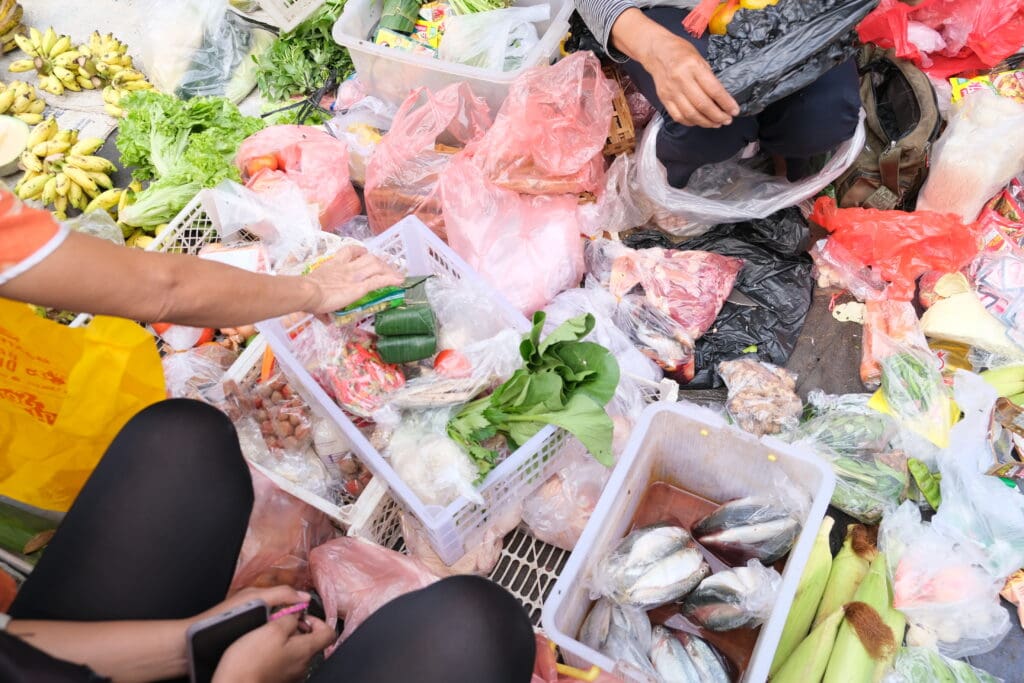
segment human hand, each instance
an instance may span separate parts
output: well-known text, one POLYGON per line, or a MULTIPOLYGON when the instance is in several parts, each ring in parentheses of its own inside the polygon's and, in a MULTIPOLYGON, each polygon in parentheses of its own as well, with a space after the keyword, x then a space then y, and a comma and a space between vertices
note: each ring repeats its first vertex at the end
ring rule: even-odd
POLYGON ((640 61, 653 78, 658 96, 664 105, 668 114, 680 124, 708 128, 717 128, 731 124, 734 117, 739 114, 740 108, 734 99, 722 86, 708 63, 691 43, 665 30, 660 40, 653 44, 647 56, 640 61))
POLYGON ((317 288, 316 300, 308 312, 316 314, 330 313, 342 309, 371 291, 384 287, 402 284, 403 278, 400 273, 380 259, 370 254, 362 247, 347 246, 341 249, 331 258, 312 271, 307 277, 317 288))
POLYGON ((198 621, 222 614, 249 602, 256 600, 262 600, 270 608, 277 606, 287 606, 310 601, 310 593, 299 591, 289 586, 281 585, 268 588, 246 588, 235 593, 225 600, 195 617, 192 621, 198 621))
POLYGON ((321 620, 313 617, 292 614, 274 620, 250 632, 238 640, 227 649, 222 657, 213 677, 213 683, 234 683, 238 681, 249 683, 286 683, 303 680, 311 660, 315 654, 329 646, 336 638, 335 632, 321 620), (299 629, 300 617, 308 626, 305 633, 299 629))

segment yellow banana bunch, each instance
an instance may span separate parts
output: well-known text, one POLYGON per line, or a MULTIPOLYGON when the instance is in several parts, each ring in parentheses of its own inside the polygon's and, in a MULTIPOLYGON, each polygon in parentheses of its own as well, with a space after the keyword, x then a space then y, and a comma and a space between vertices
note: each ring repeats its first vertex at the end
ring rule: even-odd
POLYGON ((76 59, 81 56, 73 46, 70 36, 57 34, 51 26, 43 33, 34 28, 29 28, 29 36, 15 35, 14 39, 17 44, 31 59, 17 59, 9 66, 9 70, 16 73, 36 71, 39 81, 39 88, 51 94, 62 95, 66 90, 79 91, 84 89, 78 80, 76 59))
POLYGON ((55 215, 63 220, 69 207, 84 211, 98 209, 113 211, 122 201, 123 191, 114 189, 110 175, 117 170, 112 162, 94 154, 104 144, 101 138, 79 138, 77 130, 60 130, 54 118, 50 117, 33 128, 29 136, 27 149, 21 155, 20 164, 26 173, 14 190, 21 199, 41 201, 44 206, 53 206, 55 215))
POLYGON ((9 84, 0 83, 0 113, 16 117, 28 124, 33 125, 41 123, 43 119, 43 114, 46 104, 42 99, 38 99, 37 92, 33 86, 24 81, 14 81, 9 84))
POLYGON ((23 35, 27 33, 27 29, 22 25, 23 9, 19 2, 12 0, 0 0, 0 50, 4 53, 10 52, 18 47, 14 39, 14 35, 23 35))
POLYGON ((146 80, 144 74, 132 68, 122 70, 115 76, 111 78, 110 85, 104 88, 103 93, 104 106, 107 113, 119 119, 123 114, 121 106, 121 100, 132 92, 144 90, 151 90, 155 87, 146 80))

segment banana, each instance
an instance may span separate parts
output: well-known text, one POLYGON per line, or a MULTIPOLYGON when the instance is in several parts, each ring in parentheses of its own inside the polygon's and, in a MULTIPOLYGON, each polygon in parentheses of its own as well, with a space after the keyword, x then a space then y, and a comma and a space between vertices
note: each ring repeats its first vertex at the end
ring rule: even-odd
POLYGON ((128 81, 121 86, 123 90, 132 91, 148 90, 153 88, 152 84, 146 81, 128 81))
POLYGON ((52 59, 62 53, 67 52, 71 49, 71 38, 67 34, 57 39, 55 43, 47 53, 52 59))
POLYGON ((115 188, 102 192, 89 202, 85 209, 85 212, 96 210, 103 210, 108 211, 115 208, 118 204, 123 190, 115 188))
POLYGON ((31 125, 37 124, 43 120, 43 115, 40 113, 23 113, 16 116, 25 123, 31 125))
POLYGON ((105 190, 113 189, 113 183, 108 174, 97 172, 88 172, 89 177, 93 180, 98 189, 98 192, 105 190))
MULTIPOLYGON (((8 107, 11 112, 16 115, 26 113, 32 101, 27 96, 19 96, 8 107)), ((5 93, 0 94, 0 100, 2 98, 5 93)))
POLYGON ((53 75, 40 78, 40 87, 45 91, 56 96, 64 95, 65 88, 62 82, 53 75))
POLYGON ((70 191, 71 182, 64 172, 60 172, 56 174, 56 194, 61 197, 66 197, 70 191))
POLYGON ((44 157, 65 152, 70 148, 72 143, 55 140, 50 140, 37 144, 31 148, 31 152, 38 157, 44 157))
POLYGON ((33 128, 26 142, 26 146, 29 150, 36 145, 51 139, 58 131, 58 127, 54 117, 50 117, 33 128))
POLYGON ((127 207, 134 196, 135 192, 130 184, 128 187, 123 189, 119 198, 117 206, 117 210, 118 216, 127 207))
POLYGON ((104 109, 106 113, 115 118, 121 118, 124 112, 121 108, 116 105, 109 103, 104 103, 104 109))
POLYGON ((67 163, 88 172, 109 173, 116 171, 116 166, 111 162, 103 157, 95 156, 85 156, 72 154, 67 157, 67 163))
MULTIPOLYGON (((14 39, 18 47, 24 52, 30 56, 33 57, 39 56, 37 49, 31 38, 21 35, 15 35, 14 39)), ((33 60, 19 60, 14 63, 26 62, 31 63, 33 60)), ((15 70, 13 67, 13 63, 11 70, 15 70)), ((27 71, 29 69, 22 69, 27 71)))
POLYGON ((85 198, 85 194, 82 187, 73 181, 72 183, 67 197, 69 205, 76 209, 88 204, 88 202, 85 198))
POLYGON ((102 96, 105 103, 111 104, 116 106, 120 103, 121 95, 120 91, 115 86, 106 86, 102 92, 102 96))
POLYGON ((42 114, 45 109, 46 105, 45 101, 40 99, 33 99, 30 104, 28 109, 28 113, 34 115, 40 116, 40 122, 42 119, 42 114))
POLYGON ((115 80, 122 82, 139 81, 145 79, 145 75, 134 69, 127 68, 119 73, 115 80))
MULTIPOLYGON (((35 64, 33 59, 20 59, 12 62, 9 66, 9 71, 16 73, 26 72, 35 70, 35 64)), ((22 38, 20 35, 15 38, 22 38)))
POLYGON ((0 93, 0 111, 5 112, 12 108, 15 98, 15 94, 14 90, 9 88, 0 93))
POLYGON ((64 129, 57 132, 52 139, 53 139, 59 142, 67 142, 72 145, 77 141, 77 129, 64 129))
POLYGON ((45 205, 51 205, 55 200, 57 196, 56 193, 56 175, 50 175, 47 180, 40 195, 41 202, 45 205))
POLYGON ((33 154, 29 150, 25 150, 20 156, 20 160, 22 165, 26 171, 43 172, 43 163, 40 158, 33 154))
POLYGON ((35 199, 41 194, 44 187, 48 181, 48 175, 40 175, 34 177, 21 185, 18 195, 23 200, 35 199))
POLYGON ((68 165, 63 168, 63 171, 72 182, 80 186, 87 193, 91 196, 98 194, 99 189, 91 176, 86 172, 73 166, 68 165))
POLYGON ((81 138, 74 144, 70 150, 70 155, 77 156, 87 156, 92 154, 101 148, 105 142, 102 138, 94 137, 89 138, 81 138))
POLYGON ((74 80, 75 76, 73 72, 66 68, 58 66, 54 66, 52 70, 52 75, 56 76, 60 80, 63 82, 70 80, 74 80))
POLYGON ((67 219, 67 215, 68 197, 58 196, 54 203, 54 214, 58 219, 62 221, 67 219))
POLYGON ((80 75, 75 77, 75 81, 80 88, 84 90, 92 90, 97 88, 96 84, 89 78, 80 75))
MULTIPOLYGON (((67 80, 62 80, 58 79, 65 89, 70 91, 79 92, 83 89, 81 87, 77 82, 75 77, 72 73, 67 80)), ((52 76, 51 78, 56 78, 56 76, 52 76)))
POLYGON ((42 41, 42 35, 39 30, 33 27, 29 27, 29 38, 32 44, 37 50, 41 47, 42 41))
POLYGON ((79 50, 68 50, 57 55, 52 59, 55 66, 70 68, 73 66, 77 66, 76 62, 83 56, 79 50))
MULTIPOLYGON (((51 51, 59 38, 51 25, 44 33, 37 43, 41 47, 40 54, 50 56, 51 51)), ((36 42, 34 35, 32 40, 36 42)))

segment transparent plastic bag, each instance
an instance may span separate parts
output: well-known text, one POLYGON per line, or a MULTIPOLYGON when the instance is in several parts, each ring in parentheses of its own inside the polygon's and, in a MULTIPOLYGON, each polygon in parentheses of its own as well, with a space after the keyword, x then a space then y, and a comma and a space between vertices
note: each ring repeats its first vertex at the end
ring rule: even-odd
POLYGON ((910 212, 855 208, 839 209, 832 198, 822 197, 817 200, 808 219, 832 233, 829 241, 843 247, 864 267, 869 267, 887 283, 886 297, 892 300, 910 301, 914 297, 917 279, 928 271, 955 272, 969 264, 979 252, 979 227, 974 224, 966 225, 955 215, 921 211, 910 212))
POLYGON ((796 378, 792 373, 776 366, 751 359, 741 359, 719 363, 718 371, 728 388, 727 410, 735 422, 743 429, 758 436, 778 433, 796 427, 803 409, 802 402, 795 392, 796 378))
POLYGON ((484 530, 481 538, 473 542, 467 553, 452 565, 445 564, 435 552, 421 523, 408 513, 402 513, 401 518, 402 537, 410 555, 418 559, 433 573, 440 577, 468 574, 488 576, 498 564, 504 545, 505 536, 517 528, 521 520, 522 505, 514 501, 502 511, 495 515, 484 530))
POLYGON ((120 246, 125 246, 124 234, 121 229, 106 211, 99 210, 82 214, 63 223, 71 230, 109 241, 120 246))
POLYGON ((494 315, 493 300, 484 292, 466 280, 443 277, 431 277, 426 284, 427 296, 437 320, 438 334, 438 348, 447 349, 462 349, 471 345, 494 337, 506 329, 506 323, 498 316, 494 315))
POLYGON ((512 7, 463 15, 454 14, 445 18, 444 36, 438 51, 438 57, 443 60, 496 72, 517 70, 521 67, 524 59, 539 41, 536 23, 549 21, 550 15, 550 6, 546 4, 518 7, 512 7))
POLYGON ((310 551, 333 537, 337 532, 325 514, 281 490, 268 478, 256 470, 250 468, 253 484, 254 502, 246 535, 241 548, 229 593, 250 587, 271 587, 279 585, 287 585, 305 591, 312 586, 308 561, 310 551))
POLYGON ((197 400, 206 401, 209 392, 219 386, 225 373, 238 355, 218 345, 204 345, 199 347, 180 350, 169 349, 162 359, 167 394, 169 398, 191 398, 197 400))
POLYGON ((866 306, 865 316, 862 332, 862 354, 860 368, 861 383, 870 390, 875 390, 880 386, 882 375, 882 358, 891 352, 894 344, 924 350, 928 348, 927 341, 921 329, 915 308, 910 302, 882 300, 877 301, 869 300, 866 306))
POLYGON ((647 301, 643 295, 631 294, 623 297, 616 308, 615 319, 616 325, 630 336, 639 351, 656 363, 667 373, 692 377, 694 372, 694 341, 682 326, 670 317, 648 306, 647 301))
POLYGON ((613 88, 603 72, 599 61, 591 52, 573 53, 552 66, 542 65, 529 70, 516 79, 492 126, 472 148, 473 158, 485 177, 501 188, 525 194, 546 195, 597 193, 604 187, 604 149, 613 112, 613 88))
POLYGON ((1024 104, 986 88, 965 96, 951 112, 948 126, 933 149, 928 177, 923 186, 917 204, 918 210, 955 214, 966 223, 975 221, 987 203, 1017 175, 1024 171, 1024 136, 1019 134, 1024 127, 1024 104))
POLYGON ((1010 628, 1009 615, 998 601, 1002 581, 991 576, 981 565, 981 559, 974 550, 940 533, 934 526, 922 522, 920 511, 914 502, 907 501, 883 519, 879 533, 879 548, 886 554, 893 593, 893 606, 907 617, 909 628, 906 641, 910 645, 933 647, 948 657, 960 657, 988 652, 997 646, 1010 628))
POLYGON ((745 566, 722 570, 703 580, 699 586, 687 596, 683 603, 683 614, 711 631, 729 631, 739 628, 754 628, 764 623, 772 613, 783 577, 774 569, 766 567, 757 560, 751 559, 745 566))
POLYGON ((407 215, 415 215, 442 239, 446 238, 441 202, 437 187, 440 176, 450 161, 454 151, 481 136, 491 125, 490 111, 485 101, 474 96, 468 84, 457 82, 433 93, 424 88, 417 89, 406 98, 395 115, 391 128, 378 144, 367 165, 365 194, 367 214, 374 232, 379 234, 407 215))
POLYGON ((893 671, 883 679, 883 683, 922 683, 928 681, 943 681, 949 683, 1003 683, 1003 679, 998 678, 965 662, 944 657, 930 647, 904 647, 899 649, 893 665, 893 671))
POLYGON ((615 234, 645 225, 650 219, 652 214, 648 207, 642 206, 636 194, 630 188, 629 181, 635 161, 632 156, 622 155, 616 157, 607 171, 604 190, 600 195, 594 209, 595 213, 591 229, 584 232, 592 238, 604 232, 615 234))
POLYGON ((476 466, 467 453, 447 435, 447 426, 451 413, 448 409, 405 413, 401 422, 391 435, 385 454, 397 474, 425 505, 446 506, 462 496, 478 505, 484 505, 484 500, 474 485, 480 474, 476 466))
POLYGON ((1024 347, 1024 256, 1009 250, 994 253, 983 252, 972 265, 974 282, 978 296, 987 311, 1007 327, 1007 336, 1018 346, 1024 347))
POLYGON ((488 180, 474 158, 460 154, 446 169, 440 184, 444 219, 449 244, 468 264, 524 314, 529 315, 547 305, 559 292, 578 285, 583 275, 583 253, 577 209, 578 199, 573 195, 536 196, 521 194, 498 186, 488 180))
POLYGON ((537 539, 560 548, 570 551, 574 549, 584 529, 611 474, 611 469, 595 461, 577 439, 569 438, 562 447, 563 466, 541 488, 527 498, 523 507, 522 518, 537 539))
POLYGON ((617 605, 607 598, 602 598, 594 604, 582 625, 578 637, 579 641, 588 647, 603 654, 621 665, 624 664, 650 678, 640 678, 637 680, 654 680, 658 678, 648 656, 652 642, 652 627, 647 614, 642 610, 634 607, 617 605))
POLYGON ((847 290, 858 300, 862 302, 884 298, 887 285, 882 279, 838 242, 826 238, 815 243, 810 252, 815 268, 818 287, 825 289, 830 288, 838 288, 847 290))
POLYGON ((342 537, 316 547, 310 554, 310 567, 316 591, 323 600, 328 625, 334 628, 339 617, 344 620, 344 630, 339 639, 339 643, 349 637, 357 627, 379 608, 404 594, 424 588, 438 580, 420 561, 357 537, 342 537))
POLYGON ((765 218, 778 211, 813 197, 842 174, 855 160, 865 144, 865 129, 862 119, 853 138, 841 145, 819 173, 794 183, 757 171, 735 158, 724 162, 703 167, 694 174, 686 188, 677 190, 668 184, 665 168, 657 157, 657 137, 664 124, 662 117, 656 117, 646 129, 637 147, 635 168, 630 186, 656 215, 660 227, 673 235, 687 237, 700 235, 715 225, 765 218))
POLYGON ((277 186, 283 183, 292 183, 299 188, 306 203, 316 208, 320 228, 324 230, 334 230, 361 213, 361 203, 351 183, 348 170, 349 156, 347 144, 323 131, 309 126, 279 125, 265 128, 246 139, 239 148, 235 161, 248 188, 257 192, 274 194, 277 186))
POLYGON ((142 69, 152 83, 161 91, 185 99, 198 96, 224 96, 238 104, 256 86, 255 61, 274 42, 274 34, 250 23, 228 9, 225 3, 219 0, 184 0, 170 3, 159 1, 148 2, 143 12, 142 38, 138 43, 142 69))
POLYGON ((389 130, 397 111, 395 106, 371 96, 367 96, 336 114, 326 125, 330 133, 347 144, 349 158, 349 171, 352 182, 362 186, 366 181, 366 167, 384 133, 389 130))

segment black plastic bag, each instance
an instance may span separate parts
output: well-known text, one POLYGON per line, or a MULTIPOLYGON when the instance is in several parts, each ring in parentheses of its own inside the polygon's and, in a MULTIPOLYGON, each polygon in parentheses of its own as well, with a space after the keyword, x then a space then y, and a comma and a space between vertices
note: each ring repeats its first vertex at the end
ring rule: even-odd
POLYGON ((760 113, 765 107, 808 86, 834 67, 856 55, 859 48, 855 27, 877 5, 878 0, 782 0, 777 4, 758 10, 739 10, 730 22, 726 36, 713 36, 709 42, 708 60, 723 86, 736 100, 744 116, 760 113))
POLYGON ((681 242, 673 242, 671 236, 654 230, 637 230, 623 237, 623 243, 633 248, 657 247, 707 251, 743 259, 744 265, 733 288, 736 293, 726 302, 712 327, 695 345, 695 375, 684 389, 707 389, 724 385, 716 370, 718 362, 744 357, 752 357, 782 366, 789 360, 810 309, 813 291, 812 261, 805 251, 810 241, 810 231, 799 210, 791 207, 762 220, 717 227, 705 235, 681 242), (755 346, 755 352, 745 352, 755 346))

